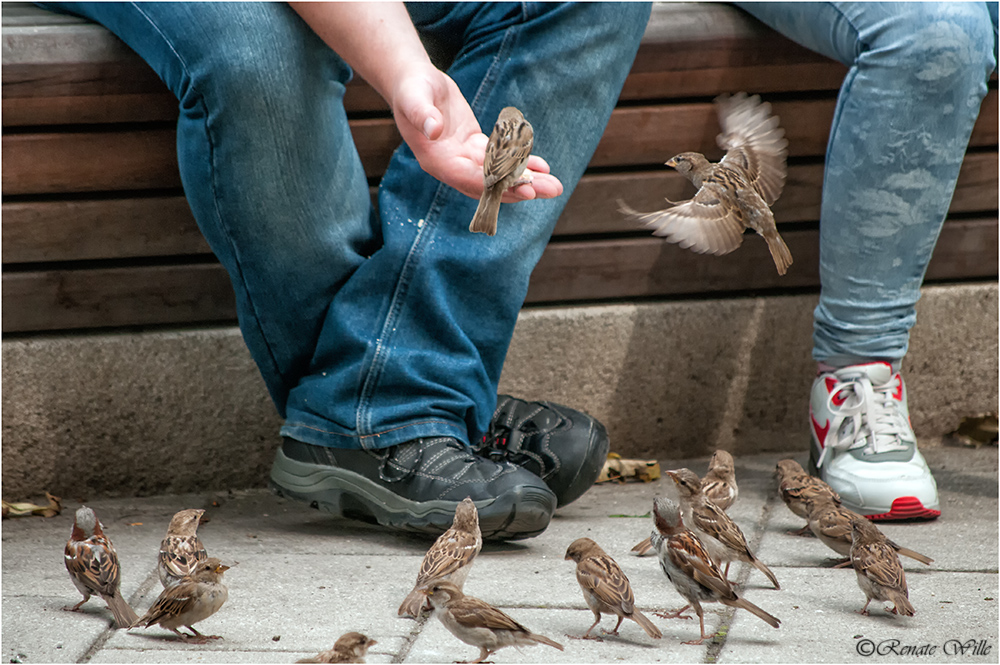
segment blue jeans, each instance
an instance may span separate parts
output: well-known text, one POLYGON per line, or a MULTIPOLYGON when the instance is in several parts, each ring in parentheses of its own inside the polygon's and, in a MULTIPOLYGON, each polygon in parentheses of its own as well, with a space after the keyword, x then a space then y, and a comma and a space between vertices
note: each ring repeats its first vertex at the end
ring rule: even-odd
POLYGON ((635 55, 650 12, 649 4, 414 4, 408 8, 416 26, 456 54, 449 71, 487 132, 504 106, 519 107, 535 129, 534 153, 546 159, 566 190, 560 198, 503 205, 496 237, 468 233, 468 226, 478 203, 424 174, 406 145, 398 147, 380 185, 377 213, 371 206, 367 181, 351 135, 342 101, 351 70, 287 5, 268 3, 66 3, 45 6, 82 15, 108 27, 150 64, 180 101, 177 142, 182 183, 198 224, 232 279, 242 334, 285 423, 281 433, 304 442, 342 448, 382 448, 425 436, 451 436, 466 443, 486 431, 494 408, 501 369, 533 269, 566 202, 595 150, 635 55))
POLYGON ((810 2, 806 3, 738 3, 744 9, 788 38, 850 67, 838 99, 826 156, 820 224, 820 269, 822 292, 814 316, 814 359, 836 365, 848 364, 863 359, 901 360, 905 354, 925 271, 948 209, 980 103, 987 92, 987 79, 996 66, 997 3, 868 3, 810 2))

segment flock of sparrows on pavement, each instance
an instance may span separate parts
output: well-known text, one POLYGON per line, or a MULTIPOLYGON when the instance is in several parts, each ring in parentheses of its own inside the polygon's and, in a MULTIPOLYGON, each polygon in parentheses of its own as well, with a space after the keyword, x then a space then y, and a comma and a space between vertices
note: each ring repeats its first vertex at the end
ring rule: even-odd
MULTIPOLYGON (((753 554, 741 529, 725 512, 739 496, 732 455, 720 449, 713 455, 704 479, 685 468, 665 472, 677 487, 676 498, 658 496, 653 503, 653 529, 650 537, 632 548, 640 555, 655 551, 664 574, 688 604, 678 610, 654 613, 661 618, 691 618, 682 613, 692 607, 700 620, 700 637, 684 644, 700 644, 714 635, 705 633, 702 603, 713 602, 747 610, 776 629, 781 620, 738 595, 727 574, 732 561, 748 562, 766 575, 776 590, 781 588, 772 571, 753 554)), ((196 532, 204 510, 188 508, 173 516, 159 550, 157 568, 163 591, 141 618, 120 595, 120 565, 114 547, 92 509, 85 506, 78 509, 71 536, 65 548, 65 563, 73 582, 84 597, 79 604, 64 609, 75 611, 94 594, 106 600, 118 628, 148 627, 157 624, 177 634, 185 642, 203 643, 221 636, 200 634, 193 626, 218 611, 229 597, 222 576, 229 567, 209 555, 196 532)), ((560 643, 533 632, 502 611, 480 599, 464 594, 462 589, 483 543, 475 504, 468 497, 458 505, 452 527, 438 537, 423 558, 413 589, 406 595, 396 614, 415 619, 428 604, 446 629, 463 642, 480 648, 478 664, 502 647, 541 644, 564 650, 560 643)), ((798 534, 811 530, 823 543, 847 558, 835 567, 852 566, 867 601, 859 613, 867 616, 871 600, 893 603, 889 611, 907 616, 914 615, 899 554, 930 564, 932 559, 894 543, 866 518, 843 507, 839 496, 823 481, 807 474, 797 462, 788 458, 777 463, 778 492, 789 509, 809 523, 798 534)), ((590 635, 606 613, 619 619, 613 630, 603 632, 615 636, 625 618, 633 620, 652 638, 662 638, 661 630, 635 606, 635 598, 629 580, 615 560, 590 538, 579 538, 570 544, 564 558, 576 562, 576 578, 595 620, 580 639, 599 639, 590 635)), ((301 662, 362 662, 374 640, 352 631, 339 638, 333 648, 301 662)))
MULTIPOLYGON (((748 227, 765 238, 779 274, 785 274, 793 258, 777 231, 770 205, 780 196, 786 177, 787 140, 770 108, 758 96, 722 95, 715 102, 722 131, 716 142, 726 153, 719 163, 710 163, 700 153, 684 152, 665 162, 699 188, 693 198, 652 213, 639 213, 620 203, 622 212, 654 228, 654 234, 699 253, 725 254, 739 248, 748 227)), ((650 537, 632 549, 638 553, 656 552, 663 572, 688 604, 679 610, 656 614, 664 618, 691 618, 681 613, 692 607, 700 622, 700 638, 687 643, 700 644, 706 639, 702 602, 715 602, 746 610, 778 629, 780 620, 738 595, 727 575, 732 561, 748 562, 766 575, 776 590, 781 588, 772 571, 753 554, 741 529, 725 513, 738 495, 732 456, 717 450, 704 481, 687 468, 666 472, 676 485, 676 498, 659 497, 653 505, 654 528, 650 537)), ((65 551, 66 567, 85 600, 67 609, 76 610, 94 594, 106 600, 119 628, 160 625, 186 641, 203 643, 218 636, 201 634, 192 626, 217 612, 229 597, 222 578, 228 566, 207 554, 196 532, 203 510, 184 510, 173 516, 160 549, 157 571, 164 590, 145 614, 139 618, 121 595, 118 558, 93 510, 81 506, 65 551)), ((452 527, 439 537, 424 557, 414 588, 399 607, 398 615, 416 618, 427 603, 444 626, 460 640, 481 649, 477 664, 502 647, 543 644, 562 650, 560 643, 532 632, 500 610, 461 591, 482 542, 475 505, 468 498, 458 506, 452 527)), ((933 560, 889 541, 869 520, 844 508, 835 491, 790 459, 778 463, 779 492, 792 512, 808 520, 807 528, 854 567, 858 583, 867 598, 862 615, 872 600, 892 602, 892 613, 914 615, 898 553, 928 564, 933 560)), ((533 144, 533 129, 517 108, 503 108, 489 138, 484 161, 484 191, 469 230, 495 235, 501 196, 506 189, 531 181, 523 176, 533 144)), ((617 563, 592 540, 583 537, 570 544, 564 557, 577 563, 576 576, 595 621, 581 637, 588 638, 605 613, 617 616, 614 635, 626 617, 636 622, 653 638, 663 637, 653 622, 636 608, 631 584, 617 563)), ((333 648, 303 662, 361 662, 374 640, 353 631, 339 638, 333 648)))

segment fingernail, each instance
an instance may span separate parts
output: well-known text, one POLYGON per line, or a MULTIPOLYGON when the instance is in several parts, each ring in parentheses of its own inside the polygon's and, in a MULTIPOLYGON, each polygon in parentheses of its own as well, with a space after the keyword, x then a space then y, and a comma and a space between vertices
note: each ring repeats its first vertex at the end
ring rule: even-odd
POLYGON ((423 132, 427 138, 430 138, 432 132, 436 124, 433 118, 428 117, 425 121, 423 127, 423 132))

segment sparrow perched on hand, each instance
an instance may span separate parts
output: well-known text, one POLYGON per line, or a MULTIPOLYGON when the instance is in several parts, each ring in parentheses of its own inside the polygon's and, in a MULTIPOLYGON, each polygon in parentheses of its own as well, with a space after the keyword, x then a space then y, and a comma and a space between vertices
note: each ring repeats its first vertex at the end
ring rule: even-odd
POLYGON ((114 617, 117 628, 129 628, 138 617, 120 593, 120 564, 115 550, 92 509, 83 506, 77 510, 71 535, 65 547, 65 564, 73 583, 83 596, 82 600, 74 606, 62 608, 68 611, 76 611, 95 594, 105 600, 114 617))
POLYGON ((725 572, 727 576, 731 561, 743 561, 749 563, 766 575, 776 590, 781 588, 772 571, 753 554, 742 531, 728 515, 711 501, 706 498, 702 490, 701 482, 695 473, 688 469, 684 468, 666 472, 677 485, 685 520, 699 537, 715 561, 726 564, 725 572))
MULTIPOLYGON (((738 496, 738 488, 735 478, 735 471, 734 460, 729 452, 722 450, 717 450, 710 460, 708 470, 702 481, 702 488, 705 495, 720 508, 725 511, 734 503, 738 496)), ((636 552, 639 557, 654 551, 649 537, 632 547, 632 552, 636 552)))
POLYGON ((500 610, 479 599, 465 595, 453 582, 441 581, 423 589, 434 608, 434 614, 453 635, 463 642, 480 648, 479 658, 471 663, 480 663, 499 649, 510 646, 529 646, 542 643, 564 651, 562 645, 544 636, 532 632, 500 610))
MULTIPOLYGON (((798 462, 792 459, 785 459, 778 462, 776 472, 779 482, 779 494, 786 505, 794 514, 808 520, 808 509, 805 502, 808 498, 817 500, 828 497, 835 505, 841 505, 841 498, 827 483, 816 477, 807 474, 798 462)), ((804 535, 810 531, 808 524, 801 529, 791 533, 795 535, 804 535)))
POLYGON ((657 639, 662 637, 660 630, 644 615, 635 606, 634 594, 627 577, 617 563, 594 541, 588 538, 580 538, 571 543, 566 552, 565 559, 577 562, 576 576, 587 604, 595 616, 595 620, 582 637, 588 638, 591 630, 600 622, 603 613, 612 614, 618 616, 618 621, 611 635, 618 635, 618 630, 624 618, 630 618, 642 627, 649 636, 657 639))
POLYGON ((197 643, 204 643, 210 639, 222 639, 221 636, 203 635, 194 628, 193 624, 203 620, 218 611, 228 598, 228 590, 222 581, 223 573, 230 567, 222 564, 218 558, 211 557, 198 565, 192 575, 164 589, 150 608, 143 616, 133 623, 131 627, 159 625, 177 634, 182 640, 197 643), (183 625, 194 633, 189 635, 178 630, 183 625))
POLYGON ((490 136, 486 150, 483 168, 484 172, 484 190, 469 228, 470 232, 481 232, 491 236, 496 233, 498 215, 502 196, 507 189, 522 184, 529 184, 531 180, 522 176, 533 146, 533 128, 516 107, 506 107, 501 111, 490 136))
MULTIPOLYGON (((852 543, 852 522, 864 517, 834 502, 832 498, 823 496, 805 498, 804 504, 808 510, 808 525, 818 539, 842 556, 850 557, 852 543)), ((898 554, 909 557, 927 565, 932 563, 933 559, 897 544, 883 535, 886 543, 898 554)), ((851 563, 849 557, 833 567, 845 567, 851 563)), ((872 525, 877 532, 877 527, 872 525)))
POLYGON ((704 494, 709 499, 717 506, 725 511, 734 503, 738 496, 738 488, 735 477, 735 469, 733 457, 729 452, 720 449, 715 451, 709 463, 708 471, 701 481, 704 494))
POLYGON ((767 102, 762 104, 759 96, 740 93, 734 96, 723 95, 714 100, 723 132, 717 136, 717 144, 727 152, 719 163, 710 163, 701 153, 687 152, 676 155, 666 162, 693 183, 699 190, 692 199, 678 203, 669 208, 649 213, 640 213, 619 202, 622 212, 654 228, 654 234, 698 253, 727 254, 742 245, 744 229, 751 228, 765 238, 780 276, 784 275, 792 261, 791 253, 777 231, 773 215, 769 207, 780 195, 786 179, 787 140, 767 102))
POLYGON ((206 550, 196 532, 202 516, 205 511, 201 509, 187 509, 176 513, 170 521, 166 534, 160 546, 157 568, 158 575, 163 588, 172 585, 193 574, 199 564, 208 558, 206 550))
POLYGON ((865 605, 858 613, 868 616, 868 606, 872 600, 893 602, 893 608, 889 611, 907 616, 913 616, 916 612, 908 598, 908 591, 903 568, 893 546, 877 528, 866 518, 859 516, 851 519, 853 543, 850 550, 850 559, 856 573, 859 586, 868 598, 865 605))
POLYGON ((321 652, 313 657, 297 660, 296 663, 365 663, 365 657, 369 648, 378 643, 358 632, 348 632, 339 638, 335 643, 332 649, 321 652))
POLYGON ((427 598, 421 589, 436 582, 446 580, 452 582, 461 590, 471 569, 472 564, 482 547, 482 539, 478 518, 478 512, 471 498, 467 497, 458 504, 452 526, 439 537, 424 556, 413 590, 406 597, 398 609, 398 615, 416 618, 427 598))
POLYGON ((678 592, 688 601, 689 605, 674 613, 675 617, 692 605, 700 620, 700 638, 685 644, 700 644, 712 635, 705 634, 702 602, 719 602, 725 605, 748 610, 775 628, 780 627, 780 620, 748 601, 737 596, 731 584, 720 570, 697 535, 685 527, 678 504, 669 498, 657 498, 654 502, 654 521, 653 544, 657 551, 661 568, 678 592))

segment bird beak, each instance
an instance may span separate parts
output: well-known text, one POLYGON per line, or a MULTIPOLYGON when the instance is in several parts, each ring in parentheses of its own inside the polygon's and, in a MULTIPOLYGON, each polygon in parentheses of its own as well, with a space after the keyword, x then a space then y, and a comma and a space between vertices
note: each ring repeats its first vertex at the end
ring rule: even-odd
POLYGON ((664 472, 677 484, 679 484, 679 477, 675 472, 668 470, 664 472))
POLYGON ((222 573, 230 569, 230 566, 224 565, 220 565, 216 568, 215 572, 220 573, 222 573))
POLYGON ((676 168, 677 164, 676 159, 672 158, 665 162, 665 165, 669 167, 676 168))

